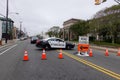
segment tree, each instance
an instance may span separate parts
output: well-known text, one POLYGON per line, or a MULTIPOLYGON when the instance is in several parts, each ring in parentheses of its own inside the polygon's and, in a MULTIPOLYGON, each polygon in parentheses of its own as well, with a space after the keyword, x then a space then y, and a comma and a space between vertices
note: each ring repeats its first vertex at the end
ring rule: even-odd
POLYGON ((103 40, 107 40, 109 37, 109 43, 111 40, 112 43, 116 42, 120 42, 119 39, 120 41, 120 37, 117 37, 120 35, 120 31, 119 26, 120 28, 120 19, 119 21, 120 17, 120 14, 119 16, 120 12, 120 5, 117 5, 113 6, 109 8, 107 8, 96 13, 96 14, 93 19, 92 18, 89 22, 90 30, 90 32, 94 34, 98 33, 98 35, 103 37, 103 40))
POLYGON ((89 27, 88 26, 86 21, 81 21, 77 23, 72 25, 70 28, 70 32, 71 31, 77 36, 82 36, 87 34, 88 32, 89 27))
POLYGON ((46 34, 47 34, 51 37, 59 37, 60 27, 56 26, 52 26, 54 27, 50 28, 46 34))

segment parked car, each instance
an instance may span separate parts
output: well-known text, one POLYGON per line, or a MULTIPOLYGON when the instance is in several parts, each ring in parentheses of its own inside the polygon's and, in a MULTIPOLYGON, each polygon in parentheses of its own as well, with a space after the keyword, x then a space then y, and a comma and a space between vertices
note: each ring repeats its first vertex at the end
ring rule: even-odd
POLYGON ((65 42, 65 41, 59 38, 49 38, 41 40, 40 40, 36 42, 36 47, 48 49, 54 48, 58 48, 71 49, 75 47, 75 44, 69 42, 65 42))
POLYGON ((24 39, 24 37, 22 37, 21 36, 20 41, 23 41, 24 39))
POLYGON ((27 37, 20 37, 20 39, 21 41, 26 40, 29 38, 27 37))
POLYGON ((31 44, 34 43, 32 44, 36 43, 37 39, 38 41, 38 37, 34 36, 32 37, 31 38, 31 44))

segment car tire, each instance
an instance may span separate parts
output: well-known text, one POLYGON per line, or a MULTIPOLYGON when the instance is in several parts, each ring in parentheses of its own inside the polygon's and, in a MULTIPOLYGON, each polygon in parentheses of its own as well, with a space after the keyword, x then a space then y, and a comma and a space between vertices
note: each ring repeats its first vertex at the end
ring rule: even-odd
POLYGON ((66 46, 67 51, 68 50, 71 50, 71 46, 66 46))
POLYGON ((51 50, 49 49, 51 49, 50 45, 46 45, 45 49, 51 50))

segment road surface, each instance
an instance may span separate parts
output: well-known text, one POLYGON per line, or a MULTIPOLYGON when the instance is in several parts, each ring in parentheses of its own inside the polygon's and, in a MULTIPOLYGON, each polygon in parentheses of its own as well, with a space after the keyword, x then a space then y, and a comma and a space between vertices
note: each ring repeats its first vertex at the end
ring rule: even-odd
POLYGON ((46 52, 47 56, 47 60, 41 60, 41 58, 42 50, 37 48, 36 48, 34 44, 30 44, 30 41, 28 40, 24 40, 26 41, 19 41, 13 44, 9 44, 9 45, 4 47, 0 47, 0 80, 115 80, 120 79, 119 75, 120 73, 120 64, 119 66, 120 61, 120 57, 116 56, 115 54, 111 54, 108 57, 104 56, 104 51, 93 50, 93 57, 79 57, 72 53, 75 53, 77 51, 76 48, 72 50, 63 50, 63 53, 64 59, 58 59, 58 53, 60 53, 56 50, 47 50, 46 52), (23 61, 23 57, 25 49, 26 50, 28 51, 29 61, 23 61), (92 66, 90 66, 89 62, 92 62, 92 66), (102 70, 101 67, 105 69, 105 71, 102 70), (109 71, 105 73, 106 70, 110 70, 109 71), (96 65, 99 66, 100 67, 95 67, 96 65), (110 73, 113 72, 113 74, 110 73), (93 65, 94 63, 95 65, 93 65), (83 61, 84 60, 86 61, 83 61), (107 74, 108 73, 110 74, 107 74))

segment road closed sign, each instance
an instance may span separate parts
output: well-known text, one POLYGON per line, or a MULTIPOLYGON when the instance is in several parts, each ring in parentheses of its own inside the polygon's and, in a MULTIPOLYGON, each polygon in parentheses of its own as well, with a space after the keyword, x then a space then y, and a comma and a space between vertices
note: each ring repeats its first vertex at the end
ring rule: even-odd
POLYGON ((79 36, 79 43, 82 44, 89 44, 89 37, 85 36, 79 36))

